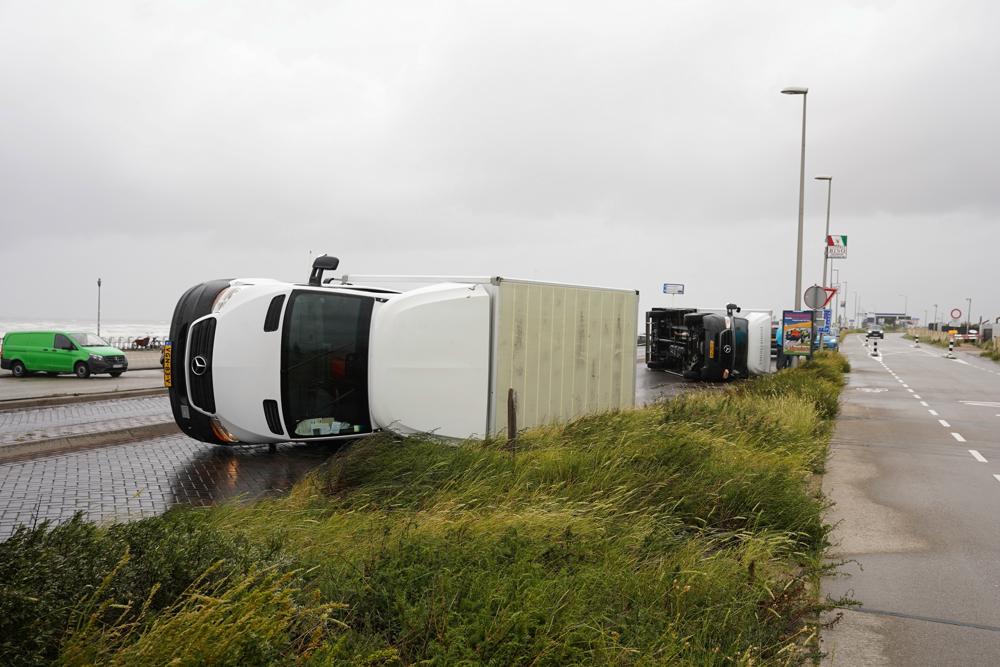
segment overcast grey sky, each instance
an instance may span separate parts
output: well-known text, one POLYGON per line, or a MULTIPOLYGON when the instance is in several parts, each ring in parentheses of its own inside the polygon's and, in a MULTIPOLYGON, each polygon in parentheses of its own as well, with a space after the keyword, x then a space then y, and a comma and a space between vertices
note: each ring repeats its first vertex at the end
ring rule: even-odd
POLYGON ((677 305, 792 307, 802 98, 779 94, 786 85, 808 86, 804 286, 820 281, 827 187, 812 176, 834 175, 831 232, 849 235, 849 259, 834 264, 868 309, 901 311, 906 294, 912 314, 972 304, 975 315, 1000 316, 997 164, 1000 114, 1000 3, 987 1, 897 2, 493 2, 73 3, 0 1, 0 273, 5 287, 0 319, 92 316, 98 275, 104 278, 103 317, 167 320, 181 291, 211 277, 263 276, 304 281, 313 253, 336 254, 347 272, 493 274, 638 288, 643 308, 670 303, 659 291, 664 281, 688 284, 677 305))

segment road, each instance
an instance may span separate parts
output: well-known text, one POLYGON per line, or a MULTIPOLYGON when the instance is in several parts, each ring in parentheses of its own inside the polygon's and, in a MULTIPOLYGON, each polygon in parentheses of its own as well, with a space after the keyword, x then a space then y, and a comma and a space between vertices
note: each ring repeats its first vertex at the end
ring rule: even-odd
MULTIPOLYGON (((253 498, 284 491, 336 451, 339 445, 283 444, 273 456, 262 446, 215 447, 178 434, 98 447, 90 446, 63 453, 32 456, 0 464, 0 539, 7 538, 18 524, 32 524, 40 520, 64 521, 79 511, 92 521, 122 520, 158 514, 178 503, 207 504, 235 497, 253 498)), ((87 436, 173 421, 166 396, 148 396, 0 411, 0 448, 78 436, 87 436)), ((637 404, 644 405, 696 385, 664 373, 647 371, 642 361, 637 359, 637 404)), ((0 380, 0 384, 37 383, 44 386, 105 387, 112 382, 39 376, 20 380, 0 380)), ((163 381, 159 370, 128 372, 115 385, 131 376, 146 383, 163 381)))
POLYGON ((945 358, 942 348, 926 346, 918 349, 899 335, 890 335, 879 343, 880 357, 872 357, 859 336, 849 336, 842 348, 853 364, 823 483, 823 490, 835 504, 827 519, 836 526, 832 537, 835 557, 848 561, 839 569, 844 575, 824 580, 823 590, 832 597, 847 596, 863 603, 860 608, 844 612, 842 620, 823 635, 823 647, 830 665, 1000 665, 1000 379, 1000 364, 962 353, 956 361, 945 358))

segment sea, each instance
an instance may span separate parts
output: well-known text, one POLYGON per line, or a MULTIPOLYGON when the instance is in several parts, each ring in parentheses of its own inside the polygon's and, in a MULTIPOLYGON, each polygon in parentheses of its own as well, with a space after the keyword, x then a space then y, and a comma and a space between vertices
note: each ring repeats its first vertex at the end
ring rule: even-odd
MULTIPOLYGON (((100 327, 100 335, 112 345, 121 349, 130 349, 136 339, 149 338, 149 344, 160 344, 168 338, 170 321, 114 320, 101 320, 100 327)), ((0 337, 5 336, 7 332, 22 331, 60 331, 98 333, 96 319, 58 319, 8 320, 0 319, 0 337)))

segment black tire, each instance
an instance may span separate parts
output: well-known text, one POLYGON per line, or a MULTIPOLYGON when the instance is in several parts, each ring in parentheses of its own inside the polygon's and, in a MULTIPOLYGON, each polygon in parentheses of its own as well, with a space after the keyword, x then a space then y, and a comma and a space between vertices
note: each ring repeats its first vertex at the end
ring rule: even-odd
POLYGON ((13 362, 11 369, 12 373, 15 377, 22 378, 28 375, 28 371, 25 366, 21 361, 18 360, 13 362))
POLYGON ((117 378, 121 376, 122 375, 122 371, 113 371, 115 372, 110 372, 109 375, 113 378, 117 378))
POLYGON ((74 368, 74 372, 78 378, 84 379, 89 377, 90 373, 89 367, 86 362, 80 361, 75 364, 74 368))

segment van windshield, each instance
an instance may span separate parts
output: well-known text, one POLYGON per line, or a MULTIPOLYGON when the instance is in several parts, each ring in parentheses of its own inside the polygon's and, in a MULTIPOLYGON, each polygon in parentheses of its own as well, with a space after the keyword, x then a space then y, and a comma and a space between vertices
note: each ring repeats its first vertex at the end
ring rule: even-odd
POLYGON ((69 336, 75 340, 81 347, 108 347, 109 343, 102 338, 93 334, 87 333, 70 333, 69 336))
POLYGON ((371 297, 300 290, 292 292, 286 312, 282 337, 282 399, 288 432, 298 437, 327 437, 366 433, 371 431, 368 404, 367 386, 368 340, 373 301, 371 297))

